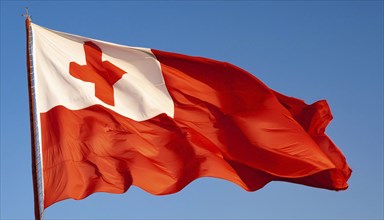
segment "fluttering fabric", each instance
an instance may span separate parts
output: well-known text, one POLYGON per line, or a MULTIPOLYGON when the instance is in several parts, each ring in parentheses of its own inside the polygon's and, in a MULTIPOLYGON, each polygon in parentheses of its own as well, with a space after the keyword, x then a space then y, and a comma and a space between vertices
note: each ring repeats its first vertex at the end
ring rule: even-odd
POLYGON ((178 192, 195 179, 202 177, 213 177, 228 180, 249 191, 257 190, 271 181, 284 181, 333 190, 345 190, 351 171, 343 154, 324 132, 332 117, 328 104, 323 100, 309 105, 298 99, 281 94, 269 88, 253 75, 229 63, 157 50, 124 46, 54 31, 32 24, 34 68, 42 163, 44 196, 44 206, 48 207, 56 202, 69 198, 82 199, 95 192, 125 193, 132 184, 152 194, 161 195, 178 192))

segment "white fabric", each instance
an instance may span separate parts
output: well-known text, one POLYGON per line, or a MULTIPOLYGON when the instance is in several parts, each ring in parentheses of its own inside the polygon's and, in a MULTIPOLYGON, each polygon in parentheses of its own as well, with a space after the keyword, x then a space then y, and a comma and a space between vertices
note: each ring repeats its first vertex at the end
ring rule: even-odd
POLYGON ((174 117, 174 104, 172 99, 167 90, 162 74, 160 65, 153 54, 150 49, 124 46, 101 41, 54 31, 39 26, 31 23, 32 31, 33 47, 32 51, 33 55, 34 74, 36 98, 36 107, 38 113, 45 112, 56 106, 62 105, 69 109, 74 110, 85 108, 89 106, 98 104, 110 109, 122 115, 137 121, 143 121, 154 117, 162 113, 166 113, 170 117, 174 117), (69 70, 70 62, 75 62, 80 65, 86 65, 83 43, 86 41, 91 41, 97 45, 102 51, 102 60, 110 62, 126 72, 121 79, 114 84, 114 97, 115 105, 113 106, 107 104, 95 97, 95 84, 90 82, 85 82, 70 75, 69 70))

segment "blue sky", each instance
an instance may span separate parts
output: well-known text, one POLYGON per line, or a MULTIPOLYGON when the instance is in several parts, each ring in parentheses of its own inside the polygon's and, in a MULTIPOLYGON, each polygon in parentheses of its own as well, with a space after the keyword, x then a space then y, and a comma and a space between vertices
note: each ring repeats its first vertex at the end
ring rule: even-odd
POLYGON ((250 193, 230 182, 218 179, 204 178, 194 181, 179 193, 166 196, 153 196, 136 187, 132 187, 124 194, 97 193, 81 201, 67 200, 54 204, 45 211, 46 219, 211 219, 215 218, 246 219, 383 219, 383 13, 383 1, 169 1, 1 1, 1 193, 0 219, 33 219, 33 200, 30 152, 30 140, 25 45, 25 34, 24 19, 20 16, 28 5, 33 22, 45 27, 65 32, 131 46, 146 47, 227 61, 252 73, 274 90, 303 99, 308 103, 325 98, 330 104, 334 118, 326 132, 344 153, 353 171, 349 190, 337 192, 281 182, 272 182, 260 190, 250 193))

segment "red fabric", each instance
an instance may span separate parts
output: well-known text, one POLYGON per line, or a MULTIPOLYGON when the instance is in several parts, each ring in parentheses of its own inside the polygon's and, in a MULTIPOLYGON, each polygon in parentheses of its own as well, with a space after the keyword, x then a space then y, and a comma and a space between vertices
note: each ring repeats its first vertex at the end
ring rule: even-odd
POLYGON ((125 73, 125 71, 117 67, 108 61, 102 61, 102 51, 97 45, 90 41, 84 42, 85 57, 87 65, 80 65, 75 62, 71 62, 69 68, 69 73, 74 77, 79 79, 83 81, 90 82, 95 84, 95 96, 105 103, 114 106, 114 91, 113 86, 125 73))
POLYGON ((206 176, 226 179, 249 191, 257 190, 269 182, 275 180, 287 181, 311 186, 337 190, 342 190, 348 188, 347 181, 351 172, 341 152, 323 132, 332 117, 326 102, 321 100, 309 106, 300 100, 282 95, 271 90, 255 77, 241 69, 230 64, 207 59, 153 50, 156 57, 160 61, 166 85, 175 104, 174 119, 162 114, 143 122, 133 121, 99 105, 95 105, 81 110, 71 110, 59 105, 45 113, 40 113, 41 121, 44 186, 44 206, 47 207, 58 201, 69 198, 81 199, 95 192, 123 193, 133 184, 152 194, 166 194, 175 193, 197 178, 206 176))

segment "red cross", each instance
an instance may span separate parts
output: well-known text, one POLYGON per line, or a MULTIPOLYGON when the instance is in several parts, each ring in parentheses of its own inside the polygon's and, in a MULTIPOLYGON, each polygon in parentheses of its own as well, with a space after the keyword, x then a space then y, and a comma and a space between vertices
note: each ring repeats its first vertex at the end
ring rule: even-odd
POLYGON ((105 103, 114 106, 114 94, 113 85, 127 72, 117 67, 108 61, 102 61, 102 51, 94 42, 88 41, 84 43, 84 49, 85 53, 86 65, 80 65, 75 62, 70 62, 69 71, 71 76, 86 82, 91 82, 95 84, 95 96, 105 103))

